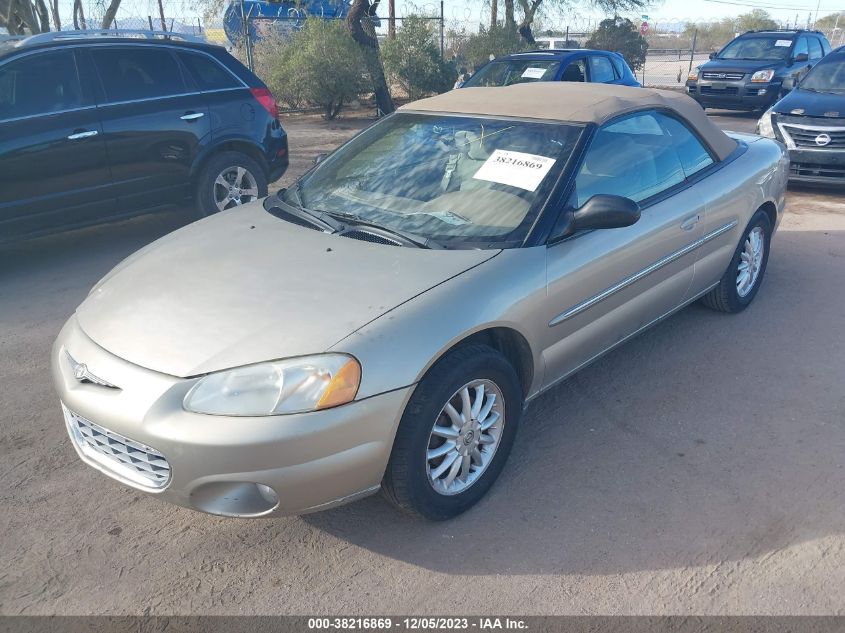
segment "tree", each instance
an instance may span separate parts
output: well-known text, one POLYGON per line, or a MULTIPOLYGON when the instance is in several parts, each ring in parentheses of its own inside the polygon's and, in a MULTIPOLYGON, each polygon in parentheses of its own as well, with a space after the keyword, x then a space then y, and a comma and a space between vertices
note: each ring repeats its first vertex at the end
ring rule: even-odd
POLYGON ((354 0, 347 16, 347 27, 353 39, 359 46, 371 81, 377 106, 383 115, 394 112, 395 108, 385 77, 384 70, 379 53, 379 44, 375 33, 373 21, 376 11, 378 0, 371 5, 369 0, 354 0))
MULTIPOLYGON (((544 0, 518 0, 522 13, 522 19, 517 29, 520 36, 525 42, 533 46, 535 42, 532 29, 535 18, 541 10, 544 0)), ((587 5, 604 13, 638 10, 649 4, 649 0, 590 0, 587 5)), ((577 4, 576 0, 546 0, 546 6, 551 5, 560 9, 571 9, 577 4)), ((507 11, 508 1, 511 5, 511 18, 513 14, 513 0, 505 0, 507 11)), ((508 27, 507 12, 506 14, 506 28, 508 27)))
POLYGON ((320 106, 325 119, 333 119, 339 114, 343 107, 367 88, 364 62, 361 50, 341 21, 307 18, 302 29, 294 32, 289 38, 277 37, 264 38, 256 46, 257 72, 263 77, 274 94, 291 107, 296 108, 308 105, 320 106))
POLYGON ((48 11, 44 0, 0 0, 0 27, 4 27, 10 35, 36 34, 50 30, 48 11))
POLYGON ((619 53, 623 56, 630 67, 635 71, 644 66, 648 44, 644 37, 640 34, 635 24, 629 19, 616 16, 601 21, 597 29, 586 43, 585 48, 607 50, 619 53))
POLYGON ((118 10, 120 6, 121 0, 111 0, 103 16, 101 28, 106 29, 110 28, 115 19, 118 10))
POLYGON ((395 38, 386 40, 382 46, 382 57, 386 71, 392 80, 401 85, 411 99, 415 100, 427 94, 444 92, 452 88, 456 75, 455 65, 444 62, 440 54, 439 48, 434 42, 434 34, 432 21, 422 16, 411 15, 405 18, 397 32, 395 38))
POLYGON ((755 9, 750 12, 736 17, 727 17, 712 23, 696 24, 688 24, 684 32, 691 39, 694 32, 697 31, 697 47, 701 50, 711 49, 716 50, 720 49, 734 38, 737 34, 751 30, 761 30, 778 28, 778 23, 765 11, 761 9, 755 9))
POLYGON ((462 48, 463 59, 458 60, 470 68, 476 69, 488 61, 491 56, 498 57, 531 48, 519 36, 516 30, 497 25, 488 29, 480 27, 479 32, 469 36, 462 48))

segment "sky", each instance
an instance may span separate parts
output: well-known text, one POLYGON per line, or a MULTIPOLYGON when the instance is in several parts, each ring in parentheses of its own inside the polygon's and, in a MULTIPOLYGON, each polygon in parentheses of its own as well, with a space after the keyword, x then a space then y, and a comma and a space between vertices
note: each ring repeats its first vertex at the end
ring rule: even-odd
MULTIPOLYGON (((808 17, 812 20, 818 10, 819 17, 838 11, 845 10, 844 0, 657 0, 647 8, 640 11, 625 13, 626 17, 639 20, 641 15, 647 15, 652 25, 671 22, 688 22, 711 21, 748 12, 755 8, 763 8, 778 21, 793 24, 797 16, 799 25, 806 25, 808 17)), ((464 24, 473 31, 479 22, 489 21, 489 0, 444 0, 446 20, 464 24)), ((559 13, 546 17, 546 22, 551 26, 571 25, 574 30, 589 20, 592 25, 603 16, 600 12, 581 8, 587 4, 571 0, 579 8, 566 13, 559 13)), ((202 10, 189 0, 163 0, 166 16, 178 19, 187 19, 201 14, 202 10)), ((123 0, 123 5, 118 15, 143 17, 157 14, 156 0, 123 0)), ((439 13, 439 0, 396 0, 397 16, 421 10, 433 14, 439 13)), ((70 15, 71 0, 62 0, 63 14, 70 15)), ((105 5, 104 0, 83 0, 84 6, 105 5)), ((379 15, 386 15, 387 0, 383 0, 379 15)), ((500 16, 502 11, 502 0, 498 0, 500 16)))

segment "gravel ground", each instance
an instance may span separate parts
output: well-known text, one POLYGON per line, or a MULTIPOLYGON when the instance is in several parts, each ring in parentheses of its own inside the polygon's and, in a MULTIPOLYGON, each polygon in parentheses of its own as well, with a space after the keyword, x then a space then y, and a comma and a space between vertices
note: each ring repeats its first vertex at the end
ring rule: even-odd
MULTIPOLYGON (((304 517, 253 521, 216 518, 169 506, 111 481, 79 461, 67 439, 48 373, 48 350, 61 325, 97 279, 133 250, 189 221, 186 214, 152 216, 0 248, 0 531, 0 614, 243 614, 394 613, 485 614, 845 614, 845 391, 845 333, 845 205, 840 193, 791 192, 788 215, 775 239, 766 280, 753 305, 741 315, 725 316, 694 305, 625 345, 531 404, 507 468, 489 496, 468 514, 445 524, 418 523, 399 515, 377 496, 340 509, 304 517)), ((287 118, 295 160, 287 180, 367 122, 356 118, 328 125, 312 117, 287 118)), ((754 117, 714 114, 714 120, 727 129, 753 129, 754 117)))

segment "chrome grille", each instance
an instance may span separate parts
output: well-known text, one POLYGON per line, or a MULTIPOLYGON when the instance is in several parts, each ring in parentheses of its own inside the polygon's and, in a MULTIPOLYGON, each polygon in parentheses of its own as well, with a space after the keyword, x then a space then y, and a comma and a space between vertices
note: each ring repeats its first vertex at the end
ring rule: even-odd
POLYGON ((780 129, 796 148, 820 150, 845 150, 845 127, 803 125, 790 123, 780 123, 780 129))
POLYGON ((736 81, 744 78, 744 73, 734 72, 724 72, 710 71, 702 73, 702 78, 710 80, 725 80, 736 81))
POLYGON ((170 481, 170 465, 162 454, 154 449, 141 443, 108 430, 69 410, 62 404, 64 417, 73 441, 85 456, 116 477, 142 487, 157 489, 165 487, 170 481))

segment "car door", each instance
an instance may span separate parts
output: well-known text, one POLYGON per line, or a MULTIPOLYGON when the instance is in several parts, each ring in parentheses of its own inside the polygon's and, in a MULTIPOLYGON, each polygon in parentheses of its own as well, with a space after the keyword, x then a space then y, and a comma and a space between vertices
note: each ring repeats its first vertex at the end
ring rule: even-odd
POLYGON ((612 64, 610 60, 607 56, 599 54, 593 54, 588 57, 589 65, 589 74, 590 82, 597 83, 616 83, 618 79, 612 64))
POLYGON ((92 98, 82 88, 73 49, 67 48, 22 54, 0 64, 0 238, 25 235, 92 221, 114 204, 108 193, 109 173, 102 133, 92 98))
POLYGON ((170 47, 158 45, 113 45, 91 46, 89 52, 102 84, 102 98, 98 106, 113 177, 116 184, 120 207, 124 211, 178 202, 190 195, 191 169, 203 146, 210 141, 211 123, 207 105, 202 95, 184 74, 170 47))
POLYGON ((615 194, 631 198, 641 204, 641 218, 634 225, 624 228, 584 231, 555 242, 554 235, 547 250, 547 296, 544 353, 547 385, 574 371, 604 351, 683 304, 692 284, 704 206, 698 185, 689 186, 675 145, 676 141, 665 124, 666 115, 656 112, 640 112, 608 123, 595 133, 577 174, 568 207, 579 208, 594 194, 615 194))

